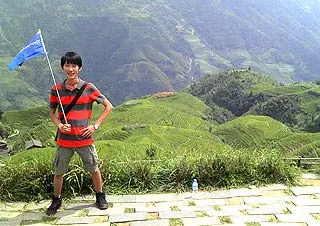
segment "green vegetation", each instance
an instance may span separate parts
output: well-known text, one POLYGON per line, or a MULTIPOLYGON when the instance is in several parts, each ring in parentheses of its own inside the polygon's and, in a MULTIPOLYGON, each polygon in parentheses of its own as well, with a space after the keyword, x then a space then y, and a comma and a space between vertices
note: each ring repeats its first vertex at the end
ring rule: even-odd
POLYGON ((184 225, 182 219, 169 219, 169 226, 183 226, 184 225))
POLYGON ((320 87, 314 83, 302 83, 289 85, 285 86, 278 84, 274 81, 266 76, 248 69, 237 69, 208 75, 190 85, 186 90, 197 97, 204 101, 210 108, 206 113, 205 118, 210 121, 219 123, 220 124, 240 116, 247 115, 256 115, 269 116, 295 129, 313 132, 320 131, 320 126, 319 122, 320 116, 319 110, 320 102, 320 87))
MULTIPOLYGON (((61 81, 64 77, 60 71, 59 60, 63 50, 75 50, 83 56, 84 62, 83 78, 95 84, 109 97, 113 104, 117 105, 127 100, 166 90, 179 90, 207 73, 214 73, 233 68, 250 68, 267 74, 278 81, 287 84, 298 81, 313 81, 318 79, 320 51, 320 36, 315 24, 319 24, 317 1, 304 1, 292 0, 290 4, 266 2, 262 5, 260 0, 244 1, 235 1, 233 5, 225 1, 210 1, 206 2, 178 0, 174 1, 165 0, 143 1, 139 0, 123 1, 112 1, 96 0, 95 4, 88 0, 75 0, 71 2, 42 0, 38 1, 26 0, 22 1, 13 0, 1 2, 0 52, 0 110, 6 111, 30 108, 45 104, 47 100, 48 92, 53 84, 49 67, 42 57, 25 62, 20 68, 12 72, 8 72, 8 63, 23 47, 40 27, 41 29, 57 81, 61 81), (274 13, 275 9, 281 11, 283 16, 274 13)), ((264 89, 265 85, 262 81, 255 89, 264 89)))
MULTIPOLYGON (((271 141, 276 145, 278 139, 295 134, 284 125, 268 117, 256 116, 244 116, 224 124, 218 125, 204 120, 203 115, 209 108, 202 102, 188 93, 178 93, 161 99, 153 96, 127 102, 115 108, 106 121, 95 134, 97 151, 100 159, 100 167, 105 183, 105 190, 110 194, 119 194, 157 192, 174 192, 190 190, 191 180, 195 175, 199 180, 201 189, 238 187, 251 184, 258 185, 273 183, 281 183, 294 184, 298 182, 300 171, 295 166, 291 166, 282 159, 283 153, 274 149, 267 145, 271 141), (243 125, 245 129, 234 138, 227 135, 232 132, 233 124, 243 125), (146 126, 134 126, 129 130, 123 130, 125 125, 142 125, 146 126), (241 140, 243 145, 232 145, 241 140), (250 146, 253 139, 256 146, 250 146)), ((48 116, 39 107, 36 126, 31 120, 26 120, 27 126, 23 124, 23 120, 18 118, 19 111, 5 112, 3 119, 6 122, 15 122, 14 129, 21 130, 21 134, 7 139, 9 145, 21 146, 26 137, 31 136, 36 139, 43 139, 46 147, 42 148, 23 151, 15 150, 16 154, 1 158, 0 162, 5 165, 0 168, 0 200, 40 200, 44 198, 48 198, 52 191, 52 161, 54 154, 53 138, 55 129, 49 121, 45 120, 48 116), (34 125, 30 131, 25 128, 34 125)), ((70 165, 70 171, 64 176, 64 197, 70 197, 80 194, 87 194, 92 192, 90 175, 83 168, 79 157, 75 156, 70 165)), ((94 119, 99 113, 99 106, 95 105, 94 119)), ((26 117, 34 115, 25 113, 26 117)), ((35 110, 25 110, 30 113, 35 110)))

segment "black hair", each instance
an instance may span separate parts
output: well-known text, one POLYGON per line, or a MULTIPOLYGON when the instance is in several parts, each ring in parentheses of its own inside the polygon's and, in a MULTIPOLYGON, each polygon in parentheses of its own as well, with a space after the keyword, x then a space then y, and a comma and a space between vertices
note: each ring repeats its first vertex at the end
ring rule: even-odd
POLYGON ((75 52, 68 52, 64 54, 65 55, 61 57, 61 67, 62 69, 65 63, 75 64, 79 66, 80 69, 82 66, 82 60, 79 54, 75 52))

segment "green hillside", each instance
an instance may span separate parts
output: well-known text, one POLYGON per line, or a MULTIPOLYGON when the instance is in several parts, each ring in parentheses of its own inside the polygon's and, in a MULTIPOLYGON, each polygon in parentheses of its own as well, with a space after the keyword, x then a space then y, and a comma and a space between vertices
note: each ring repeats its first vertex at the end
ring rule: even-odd
MULTIPOLYGON (((119 152, 123 158, 127 158, 129 153, 135 153, 131 156, 139 159, 145 155, 147 149, 156 149, 161 155, 173 156, 177 153, 184 154, 197 154, 202 151, 220 150, 229 146, 236 148, 261 149, 276 149, 292 155, 317 155, 318 139, 320 133, 295 132, 292 128, 269 116, 249 115, 248 113, 221 124, 207 119, 207 115, 211 108, 199 99, 187 93, 174 93, 176 94, 162 97, 154 95, 127 101, 116 107, 95 135, 97 145, 102 147, 107 146, 109 151, 114 152, 116 158, 119 152)), ((45 146, 54 147, 53 139, 55 134, 55 128, 49 118, 48 108, 43 106, 26 110, 14 111, 8 111, 3 114, 2 122, 6 127, 11 126, 11 134, 19 133, 6 140, 14 153, 23 150, 25 141, 35 139, 42 141, 45 146)), ((295 84, 288 87, 276 86, 272 80, 250 71, 242 73, 248 73, 252 76, 237 74, 238 77, 249 96, 249 90, 260 90, 260 92, 286 95, 297 94, 302 95, 302 113, 307 112, 312 108, 316 111, 315 105, 319 101, 306 97, 316 90, 317 84, 295 84), (261 83, 265 84, 265 89, 258 88, 261 83)), ((207 84, 199 89, 191 88, 189 89, 205 91, 208 86, 214 90, 217 84, 212 82, 209 76, 204 78, 205 82, 193 85, 207 84)), ((100 114, 100 105, 94 105, 95 110, 92 121, 100 114)), ((219 76, 214 76, 215 81, 219 81, 219 76)), ((206 94, 201 97, 205 98, 206 94)))
POLYGON ((269 117, 265 116, 258 116, 246 115, 225 123, 216 128, 213 133, 226 143, 236 148, 254 148, 261 149, 266 148, 271 149, 274 147, 274 143, 276 143, 281 139, 290 135, 293 133, 288 127, 277 121, 269 117))
MULTIPOLYGON (((219 142, 213 140, 209 130, 212 124, 202 119, 204 113, 208 107, 198 99, 187 93, 176 93, 175 95, 166 97, 160 97, 150 96, 140 99, 130 100, 115 108, 108 118, 95 135, 97 141, 106 142, 115 142, 125 149, 137 149, 139 146, 141 150, 145 151, 147 147, 154 146, 161 150, 168 152, 176 151, 178 146, 181 151, 188 150, 190 146, 193 150, 217 148, 224 145, 219 142), (194 142, 194 138, 198 138, 194 142)), ((47 107, 41 107, 26 110, 5 112, 2 121, 13 128, 19 130, 19 135, 7 140, 8 144, 13 145, 14 152, 24 147, 24 142, 32 138, 41 140, 45 144, 52 145, 55 132, 53 124, 49 119, 47 107)), ((99 113, 99 106, 95 104, 94 119, 99 113)), ((115 149, 119 148, 116 144, 115 149)))
POLYGON ((224 122, 243 115, 260 115, 269 116, 276 120, 301 131, 320 132, 320 122, 319 124, 320 114, 319 110, 320 102, 320 87, 317 82, 313 83, 296 83, 288 85, 284 85, 276 82, 266 75, 253 71, 248 68, 244 69, 230 70, 215 74, 210 74, 198 80, 185 89, 186 91, 199 98, 212 108, 207 112, 207 116, 214 122, 216 117, 218 122, 224 122), (227 118, 220 117, 224 114, 229 115, 227 118))
POLYGON ((189 1, 181 0, 135 0, 127 1, 105 0, 95 0, 95 4, 88 0, 75 0, 71 1, 29 0, 2 0, 0 6, 0 110, 4 111, 30 108, 45 104, 47 100, 48 92, 53 84, 49 67, 42 57, 25 62, 21 67, 13 72, 9 72, 7 66, 11 59, 17 54, 40 27, 57 82, 63 79, 58 60, 67 51, 76 51, 83 57, 84 67, 81 75, 83 79, 95 83, 115 106, 128 100, 163 91, 179 91, 187 85, 209 73, 216 73, 234 68, 251 68, 286 84, 304 81, 314 81, 318 79, 320 52, 319 46, 320 40, 318 29, 320 22, 318 15, 319 6, 317 1, 301 0, 267 1, 253 0, 226 1, 214 0, 205 2, 200 0, 189 1))
MULTIPOLYGON (((189 189, 191 178, 196 175, 204 188, 234 187, 252 184, 257 185, 272 183, 283 183, 294 184, 298 182, 300 171, 296 167, 286 163, 283 159, 285 153, 293 157, 296 153, 296 149, 290 152, 284 148, 279 152, 281 146, 289 142, 284 140, 287 136, 299 135, 284 125, 268 117, 258 116, 242 116, 235 120, 220 125, 216 123, 207 121, 204 116, 209 107, 197 98, 187 93, 170 93, 166 95, 157 94, 125 102, 115 108, 106 120, 95 133, 96 145, 100 161, 100 168, 106 184, 107 193, 115 194, 168 191, 180 191, 189 189), (279 144, 279 150, 275 149, 276 144, 279 144), (270 147, 269 143, 275 144, 270 147)), ((11 111, 5 112, 1 121, 5 126, 11 126, 13 136, 6 137, 6 141, 13 150, 9 157, 0 157, 0 161, 5 167, 0 167, 0 186, 4 188, 0 192, 0 199, 5 200, 10 200, 14 197, 18 200, 40 200, 47 197, 52 191, 52 160, 55 150, 54 138, 55 128, 48 118, 46 106, 20 111, 11 111), (24 150, 24 142, 32 138, 42 140, 44 147, 24 150), (11 175, 9 179, 4 179, 9 174, 11 175)), ((87 194, 91 192, 90 181, 90 175, 82 169, 79 157, 75 156, 70 165, 70 172, 65 176, 64 195, 69 196, 80 194, 87 194)), ((99 105, 94 105, 94 115, 92 121, 97 117, 101 109, 99 105)), ((308 138, 305 142, 305 148, 315 140, 308 138)), ((292 143, 290 149, 295 147, 292 143)))

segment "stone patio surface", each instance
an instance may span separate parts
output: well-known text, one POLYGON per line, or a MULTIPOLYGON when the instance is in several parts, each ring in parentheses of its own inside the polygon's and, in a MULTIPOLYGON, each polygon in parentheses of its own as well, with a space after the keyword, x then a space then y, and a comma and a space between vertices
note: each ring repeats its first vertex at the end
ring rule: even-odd
POLYGON ((0 203, 0 226, 34 225, 38 226, 53 225, 87 226, 85 225, 102 226, 211 226, 215 225, 276 226, 311 226, 320 225, 320 186, 308 186, 290 187, 280 184, 276 184, 263 187, 256 187, 214 191, 210 192, 200 191, 195 194, 190 193, 166 194, 128 195, 106 196, 111 207, 106 210, 98 210, 93 204, 95 200, 93 196, 78 197, 72 200, 63 200, 63 205, 56 215, 49 217, 45 215, 45 211, 51 200, 43 201, 39 203, 0 203))

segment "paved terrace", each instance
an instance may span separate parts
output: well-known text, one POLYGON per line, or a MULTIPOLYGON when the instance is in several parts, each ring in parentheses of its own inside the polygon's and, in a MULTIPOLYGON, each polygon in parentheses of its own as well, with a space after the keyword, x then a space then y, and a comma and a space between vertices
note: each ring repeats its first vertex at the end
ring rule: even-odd
POLYGON ((108 200, 111 206, 108 210, 99 210, 93 206, 94 196, 79 197, 73 200, 64 201, 63 205, 56 215, 48 218, 44 213, 46 208, 50 203, 50 199, 39 203, 0 203, 0 226, 6 225, 10 226, 17 225, 34 225, 38 226, 51 225, 61 225, 84 226, 88 225, 99 226, 184 226, 216 225, 277 226, 313 226, 320 225, 320 186, 308 186, 290 187, 280 184, 269 185, 269 186, 256 188, 256 187, 237 189, 223 190, 208 192, 199 192, 194 195, 190 193, 167 194, 128 195, 118 196, 112 195, 108 196, 108 200))

